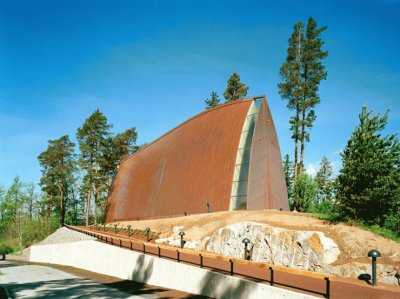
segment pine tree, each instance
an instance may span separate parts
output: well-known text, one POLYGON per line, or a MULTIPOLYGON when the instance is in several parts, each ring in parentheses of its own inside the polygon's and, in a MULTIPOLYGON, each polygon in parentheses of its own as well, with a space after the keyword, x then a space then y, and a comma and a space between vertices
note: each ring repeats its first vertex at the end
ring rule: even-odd
POLYGON ((280 67, 280 75, 283 81, 284 82, 278 84, 280 94, 282 98, 288 101, 287 106, 290 110, 294 111, 294 116, 291 117, 289 121, 292 134, 291 138, 294 140, 294 161, 293 172, 294 179, 296 182, 299 166, 298 151, 300 136, 300 127, 301 99, 302 89, 301 66, 301 58, 304 42, 304 25, 301 21, 295 24, 293 33, 289 39, 289 46, 287 50, 287 55, 286 62, 280 67))
POLYGON ((75 167, 75 159, 74 148, 75 144, 70 141, 68 135, 66 135, 56 140, 49 140, 49 144, 47 150, 41 153, 38 157, 40 165, 42 169, 42 176, 41 183, 43 192, 49 192, 50 198, 53 199, 53 196, 57 196, 59 200, 58 206, 60 215, 60 227, 64 225, 65 221, 65 206, 66 184, 68 179, 72 178, 75 167))
POLYGON ((301 103, 301 140, 299 172, 302 173, 304 164, 304 158, 305 142, 310 142, 310 136, 308 131, 306 130, 311 128, 316 118, 316 115, 314 109, 316 105, 320 103, 320 98, 318 92, 321 80, 325 80, 327 76, 327 73, 323 64, 322 65, 322 60, 328 56, 328 52, 321 49, 321 48, 324 43, 320 37, 321 33, 327 29, 327 26, 318 27, 314 18, 310 17, 307 24, 304 47, 302 58, 302 73, 303 89, 301 103))
POLYGON ((319 202, 328 201, 326 200, 331 201, 333 196, 333 182, 332 177, 333 169, 329 159, 325 156, 324 155, 319 165, 320 167, 316 175, 315 180, 318 186, 318 200, 319 202))
POLYGON ((305 212, 309 212, 311 206, 315 203, 317 199, 318 187, 315 181, 311 176, 306 173, 302 173, 297 179, 294 186, 295 192, 294 197, 295 195, 295 201, 294 208, 298 211, 305 212))
POLYGON ((107 190, 110 185, 111 181, 116 174, 117 173, 117 169, 122 160, 138 150, 138 146, 135 145, 137 138, 137 132, 135 127, 127 129, 127 130, 112 137, 110 137, 106 140, 103 155, 100 160, 100 165, 102 174, 107 182, 107 190))
POLYGON ((218 106, 220 104, 220 100, 219 97, 215 91, 212 91, 210 97, 211 95, 211 99, 208 99, 208 97, 205 101, 206 107, 206 109, 209 109, 218 106))
POLYGON ((293 177, 293 164, 288 154, 286 154, 284 158, 283 165, 283 169, 286 183, 288 196, 289 201, 291 205, 294 205, 293 200, 293 182, 294 184, 293 177))
POLYGON ((388 112, 381 116, 378 114, 373 116, 371 111, 367 112, 367 108, 364 106, 359 117, 360 123, 353 132, 349 140, 345 149, 342 153, 343 166, 337 179, 338 188, 337 195, 337 199, 341 212, 346 216, 354 219, 376 224, 383 225, 388 218, 394 215, 399 215, 400 199, 400 144, 396 134, 389 135, 382 137, 381 134, 388 122, 388 112))
POLYGON ((111 134, 108 130, 113 126, 107 123, 107 119, 102 112, 97 109, 85 122, 77 131, 77 138, 79 143, 80 153, 80 157, 79 161, 82 168, 85 172, 84 183, 88 185, 84 188, 87 192, 86 201, 86 226, 88 227, 89 223, 91 204, 91 198, 94 197, 94 220, 97 225, 97 210, 99 194, 99 186, 105 182, 101 182, 100 169, 100 160, 104 152, 106 140, 111 134))
POLYGON ((227 88, 225 92, 224 91, 224 96, 227 101, 228 102, 232 101, 237 100, 247 95, 247 91, 249 90, 249 87, 245 85, 246 84, 240 82, 240 77, 237 73, 233 73, 227 82, 227 88))
POLYGON ((296 180, 298 175, 302 173, 304 168, 304 158, 305 142, 309 142, 310 138, 307 129, 311 128, 316 118, 314 108, 320 101, 318 92, 320 81, 326 79, 327 73, 324 66, 322 64, 322 60, 327 57, 328 53, 321 50, 323 42, 319 35, 328 27, 324 26, 318 28, 315 20, 310 16, 307 25, 306 32, 304 32, 304 24, 301 22, 296 23, 292 34, 288 41, 289 43, 286 60, 280 69, 280 74, 283 82, 278 84, 280 94, 283 99, 288 101, 287 106, 290 110, 294 111, 294 115, 289 119, 290 129, 293 132, 291 137, 294 141, 294 179, 296 180))

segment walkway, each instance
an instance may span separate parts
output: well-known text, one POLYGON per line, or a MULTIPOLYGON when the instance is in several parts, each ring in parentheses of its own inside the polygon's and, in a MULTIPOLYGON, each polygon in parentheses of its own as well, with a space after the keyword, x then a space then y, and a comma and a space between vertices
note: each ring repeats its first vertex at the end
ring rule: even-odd
POLYGON ((123 298, 138 299, 143 298, 150 299, 164 297, 165 295, 180 298, 205 298, 177 291, 143 285, 144 284, 133 284, 134 290, 129 282, 124 283, 124 281, 109 283, 110 286, 98 282, 47 266, 27 264, 23 264, 7 261, 0 261, 0 286, 4 288, 0 293, 0 299, 3 299, 4 295, 8 295, 9 298, 104 298, 123 298), (141 295, 131 295, 136 293, 141 295))

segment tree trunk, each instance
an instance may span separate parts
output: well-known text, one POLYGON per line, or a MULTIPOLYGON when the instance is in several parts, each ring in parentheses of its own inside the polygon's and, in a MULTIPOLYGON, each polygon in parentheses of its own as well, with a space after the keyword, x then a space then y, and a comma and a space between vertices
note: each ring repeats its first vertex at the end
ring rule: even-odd
POLYGON ((304 158, 305 140, 305 133, 306 135, 305 128, 305 108, 303 108, 302 114, 301 133, 301 142, 300 155, 299 170, 299 174, 302 174, 303 172, 304 162, 304 158))
POLYGON ((98 196, 98 161, 96 161, 95 168, 95 173, 94 190, 94 224, 96 227, 97 223, 97 214, 98 196))
POLYGON ((90 206, 91 192, 91 188, 89 185, 88 196, 87 194, 86 210, 86 221, 85 225, 87 229, 89 226, 90 210, 90 206))
POLYGON ((65 212, 64 205, 64 184, 62 184, 62 187, 60 193, 60 204, 59 202, 60 208, 60 227, 63 227, 64 225, 65 212))

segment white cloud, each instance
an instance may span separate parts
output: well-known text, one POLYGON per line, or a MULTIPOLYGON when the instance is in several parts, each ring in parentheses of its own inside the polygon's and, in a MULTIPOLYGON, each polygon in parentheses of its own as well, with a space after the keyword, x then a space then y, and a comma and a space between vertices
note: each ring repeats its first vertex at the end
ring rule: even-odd
POLYGON ((319 162, 315 162, 317 163, 308 163, 306 169, 306 173, 314 178, 317 173, 319 169, 319 162))
MULTIPOLYGON (((313 177, 315 177, 320 168, 320 161, 316 161, 318 162, 309 162, 307 165, 306 170, 305 170, 307 174, 313 177)), ((339 173, 339 172, 342 167, 342 161, 340 160, 330 160, 330 161, 332 168, 332 176, 333 178, 337 176, 339 173)))

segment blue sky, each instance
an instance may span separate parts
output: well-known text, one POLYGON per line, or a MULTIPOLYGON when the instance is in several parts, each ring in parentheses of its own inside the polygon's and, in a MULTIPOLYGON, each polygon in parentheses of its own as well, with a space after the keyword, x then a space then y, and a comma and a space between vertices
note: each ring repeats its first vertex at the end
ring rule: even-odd
POLYGON ((307 168, 313 173, 323 155, 327 155, 338 170, 340 163, 340 152, 357 124, 362 105, 366 104, 376 113, 391 109, 387 133, 400 132, 400 63, 398 56, 400 41, 400 0, 331 1, 199 1, 195 0, 91 1, 14 1, 0 0, 0 184, 8 188, 14 176, 19 175, 24 182, 39 182, 40 172, 37 156, 47 148, 47 141, 68 134, 75 140, 76 130, 95 109, 99 108, 107 117, 116 133, 135 125, 139 133, 138 144, 149 142, 204 109, 204 100, 214 89, 222 97, 228 77, 234 72, 238 72, 243 82, 250 86, 249 95, 266 95, 275 121, 282 154, 292 153, 293 144, 290 135, 288 121, 291 114, 278 94, 279 68, 286 56, 287 41, 295 22, 314 16, 319 25, 329 26, 322 36, 325 41, 324 49, 330 51, 325 63, 329 78, 320 85, 321 104, 316 108, 317 119, 311 133, 311 142, 307 144, 305 160, 307 168))

